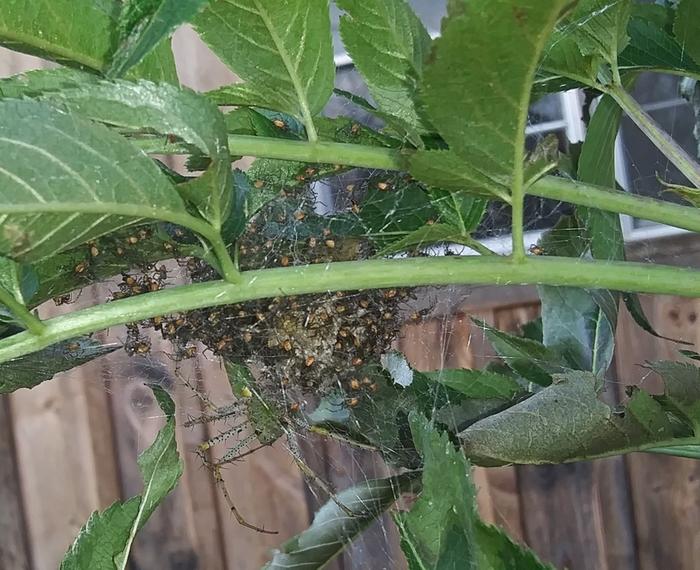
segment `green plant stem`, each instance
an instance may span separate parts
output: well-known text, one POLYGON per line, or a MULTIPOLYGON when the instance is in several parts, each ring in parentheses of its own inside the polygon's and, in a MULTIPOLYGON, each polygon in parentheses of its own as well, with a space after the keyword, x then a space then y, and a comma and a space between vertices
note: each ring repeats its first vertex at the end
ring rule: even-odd
POLYGON ((25 326, 32 335, 40 335, 45 332, 46 327, 42 321, 31 312, 28 308, 18 301, 15 298, 11 293, 4 288, 0 286, 0 304, 5 306, 14 316, 17 320, 25 326))
MULTIPOLYGON (((231 154, 235 156, 250 156, 312 163, 335 164, 354 167, 389 170, 408 170, 406 158, 411 153, 391 148, 332 142, 311 142, 246 135, 229 135, 228 141, 231 154)), ((147 153, 158 154, 189 154, 188 149, 181 145, 168 143, 164 137, 130 137, 129 140, 147 153)))
POLYGON ((700 233, 700 208, 688 207, 616 190, 569 180, 560 177, 546 176, 539 180, 529 187, 528 193, 535 196, 572 203, 578 205, 631 216, 700 233))
MULTIPOLYGON (((544 176, 526 189, 528 194, 627 215, 692 231, 700 232, 700 209, 678 205, 667 202, 553 176, 544 176)), ((333 164, 387 170, 407 170, 410 151, 341 143, 311 143, 242 135, 229 136, 229 143, 233 154, 304 162, 333 164)), ((172 154, 187 153, 186 149, 165 143, 163 138, 131 139, 147 152, 172 154)))
POLYGON ((517 195, 513 194, 512 205, 512 222, 511 226, 512 236, 512 253, 514 260, 521 261, 526 258, 526 252, 524 242, 524 197, 521 190, 521 195, 517 195))
POLYGON ((700 440, 696 440, 696 441, 688 443, 684 445, 677 445, 666 447, 658 447, 646 450, 647 452, 652 453, 662 454, 695 459, 700 459, 700 440))
POLYGON ((83 67, 89 68, 95 71, 100 71, 104 65, 104 61, 77 50, 56 44, 47 39, 39 37, 31 33, 24 33, 16 29, 10 28, 2 28, 0 31, 0 38, 2 38, 3 44, 13 49, 12 44, 17 44, 26 48, 18 47, 16 51, 24 51, 25 53, 42 54, 46 57, 62 63, 73 64, 77 64, 83 67))
POLYGON ((219 233, 209 238, 210 244, 218 262, 218 268, 220 271, 223 278, 230 283, 236 284, 241 282, 241 274, 228 251, 228 250, 219 233))
POLYGON ((624 111, 655 145, 688 179, 695 186, 700 188, 700 165, 665 131, 648 115, 634 98, 620 85, 614 85, 606 89, 608 94, 612 96, 624 111))
POLYGON ((270 297, 377 288, 406 287, 458 284, 489 284, 500 285, 535 284, 609 289, 643 293, 670 294, 700 298, 700 271, 667 266, 625 262, 590 261, 532 256, 515 264, 509 257, 474 257, 421 258, 344 262, 242 272, 239 285, 219 281, 178 287, 121 300, 60 316, 44 322, 46 328, 40 336, 25 332, 0 340, 0 363, 34 352, 56 343, 125 323, 135 322, 161 315, 270 297))

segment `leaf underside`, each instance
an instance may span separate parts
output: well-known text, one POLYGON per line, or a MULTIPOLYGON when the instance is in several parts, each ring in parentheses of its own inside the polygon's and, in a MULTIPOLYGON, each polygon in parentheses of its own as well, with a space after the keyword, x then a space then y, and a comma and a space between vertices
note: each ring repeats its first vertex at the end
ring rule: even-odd
POLYGON ((174 214, 186 214, 185 206, 176 191, 152 161, 122 138, 105 128, 78 117, 60 112, 38 101, 0 101, 0 223, 0 255, 31 261, 35 261, 129 225, 141 222, 147 217, 157 218, 174 214))

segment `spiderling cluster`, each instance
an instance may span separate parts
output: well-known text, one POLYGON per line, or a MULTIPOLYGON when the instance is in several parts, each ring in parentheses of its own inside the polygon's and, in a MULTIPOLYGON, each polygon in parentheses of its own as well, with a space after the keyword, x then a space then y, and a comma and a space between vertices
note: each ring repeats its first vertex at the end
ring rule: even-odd
MULTIPOLYGON (((265 400, 278 409, 295 413, 308 395, 317 396, 341 388, 347 393, 347 405, 353 407, 377 387, 363 372, 366 363, 378 361, 381 354, 389 349, 406 314, 406 305, 412 294, 405 288, 307 295, 258 300, 161 317, 128 326, 126 349, 130 354, 143 354, 150 350, 150 342, 144 329, 155 329, 173 344, 175 359, 194 357, 198 343, 204 344, 206 349, 230 362, 245 364, 255 371, 256 384, 265 400)), ((305 192, 283 195, 266 205, 250 222, 239 242, 239 262, 243 269, 298 265, 367 258, 373 253, 370 242, 360 237, 335 234, 328 225, 328 219, 314 214, 312 201, 305 192)), ((120 297, 155 290, 163 286, 167 275, 163 268, 151 267, 139 274, 125 274, 114 296, 120 297)), ((218 278, 215 272, 204 262, 190 258, 181 262, 192 280, 199 283, 218 278)))

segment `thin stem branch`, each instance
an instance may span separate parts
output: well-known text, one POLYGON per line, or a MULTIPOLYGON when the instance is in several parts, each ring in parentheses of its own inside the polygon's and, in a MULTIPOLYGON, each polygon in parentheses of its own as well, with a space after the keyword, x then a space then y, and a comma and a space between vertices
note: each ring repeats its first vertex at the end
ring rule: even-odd
POLYGON ((6 306, 17 320, 25 326, 32 335, 40 335, 44 332, 46 328, 43 322, 37 317, 24 305, 15 299, 13 295, 3 287, 0 287, 0 304, 6 306))
POLYGON ((93 57, 86 53, 86 50, 76 50, 54 43, 48 38, 40 37, 33 33, 24 33, 14 27, 2 27, 0 30, 0 38, 3 44, 13 49, 38 55, 40 54, 47 59, 50 59, 62 63, 68 62, 89 68, 95 71, 100 71, 104 66, 105 62, 101 59, 93 57))
POLYGON ((46 329, 38 336, 25 332, 0 340, 0 363, 37 351, 59 342, 129 322, 135 322, 162 315, 271 297, 377 288, 408 287, 459 284, 492 284, 496 285, 535 284, 607 289, 644 293, 670 294, 700 298, 700 270, 641 263, 577 260, 565 258, 545 258, 533 256, 517 263, 505 257, 484 256, 480 257, 415 258, 405 259, 355 261, 241 272, 241 283, 237 285, 220 281, 178 287, 125 299, 59 316, 44 322, 46 329))
POLYGON ((512 203, 512 221, 511 225, 512 237, 512 253, 514 260, 523 261, 526 257, 526 252, 524 242, 524 225, 525 221, 524 214, 524 195, 514 195, 512 203))
MULTIPOLYGON (((624 214, 693 231, 700 232, 700 209, 677 205, 667 202, 553 176, 545 176, 527 188, 526 193, 533 195, 616 213, 624 214)), ((229 143, 233 154, 315 163, 327 163, 358 167, 403 171, 407 170, 411 151, 341 143, 311 143, 242 135, 229 136, 229 143)), ((153 139, 131 139, 148 153, 187 153, 186 149, 166 144, 162 138, 153 139)))
POLYGON ((683 173, 694 186, 700 188, 700 166, 667 132, 663 130, 653 118, 649 116, 634 98, 621 85, 613 85, 606 90, 634 122, 663 154, 683 173))
MULTIPOLYGON (((231 154, 235 156, 251 156, 312 163, 333 164, 364 168, 390 170, 408 170, 408 165, 406 159, 410 152, 392 148, 343 143, 323 142, 311 142, 246 135, 229 135, 228 141, 231 154)), ((153 154, 188 154, 190 151, 182 145, 169 143, 164 137, 130 137, 129 140, 145 152, 153 154)))
POLYGON ((241 282, 241 275, 227 249, 227 248, 220 235, 218 234, 209 238, 212 249, 217 261, 222 276, 228 282, 236 284, 241 282))
POLYGON ((552 176, 546 176, 539 180, 529 187, 528 193, 535 196, 573 203, 578 205, 631 216, 700 233, 700 208, 688 207, 633 194, 627 192, 609 189, 552 176))

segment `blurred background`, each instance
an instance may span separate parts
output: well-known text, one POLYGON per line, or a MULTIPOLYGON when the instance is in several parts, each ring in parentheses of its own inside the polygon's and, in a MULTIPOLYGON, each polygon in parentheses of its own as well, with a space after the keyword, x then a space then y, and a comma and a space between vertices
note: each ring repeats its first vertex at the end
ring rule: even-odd
MULTIPOLYGON (((180 380, 184 377, 202 388, 220 405, 233 399, 225 375, 217 362, 202 355, 175 368, 166 346, 155 342, 148 358, 129 358, 121 351, 31 390, 0 397, 0 570, 54 569, 92 511, 138 493, 142 487, 135 457, 149 445, 163 421, 159 410, 143 380, 156 381, 172 390, 181 410, 196 412, 199 402, 180 380)), ((619 570, 694 569, 700 554, 700 462, 647 454, 635 455, 555 467, 510 467, 476 471, 479 507, 485 519, 502 526, 518 541, 527 544, 558 568, 619 570)), ((250 570, 262 567, 273 548, 306 527, 323 497, 316 499, 282 443, 262 450, 225 470, 226 483, 238 508, 249 521, 280 532, 277 536, 263 535, 237 525, 209 475, 191 449, 219 431, 212 425, 179 430, 179 441, 187 466, 179 487, 153 517, 137 540, 129 568, 175 570, 250 570)), ((420 291, 426 302, 436 307, 424 322, 405 324, 396 343, 418 370, 483 366, 492 356, 492 350, 467 315, 475 316, 505 330, 514 331, 539 314, 537 291, 532 287, 454 288, 420 291)), ((644 333, 624 314, 619 325, 616 356, 604 399, 616 403, 627 384, 641 384, 653 392, 661 388, 641 365, 647 360, 676 358, 677 346, 644 333)), ((657 175, 670 182, 683 183, 683 178, 638 131, 631 121, 624 119, 618 139, 615 159, 619 185, 627 191, 662 197, 657 175)), ((700 237, 622 216, 629 258, 700 267, 700 237)), ((634 94, 648 112, 694 156, 693 109, 679 96, 677 77, 641 76, 634 94)), ((387 472, 378 457, 310 436, 301 441, 307 462, 337 489, 387 472)), ((528 146, 553 133, 563 149, 585 138, 584 93, 573 91, 539 100, 531 107, 528 146)), ((236 80, 232 74, 201 44, 191 29, 179 29, 173 43, 182 83, 202 92, 236 80)), ((337 570, 405 568, 391 521, 380 521, 330 567, 337 570)), ((660 334, 700 345, 700 301, 659 296, 643 299, 648 316, 660 334)), ((567 205, 532 198, 528 204, 528 246, 569 209, 567 205)), ((496 207, 479 233, 494 250, 508 246, 509 211, 496 207)), ((337 86, 367 96, 366 90, 336 36, 337 86)), ((0 50, 0 77, 51 65, 36 58, 0 50)), ((44 317, 107 300, 109 286, 87 288, 72 305, 58 307, 50 304, 41 309, 44 317)), ((438 35, 444 0, 416 0, 412 3, 432 33, 438 35)), ((362 122, 371 120, 335 98, 326 110, 330 116, 349 115, 362 122)), ((320 204, 334 204, 338 190, 332 181, 317 188, 320 204)), ((125 333, 117 328, 102 336, 123 342, 125 333)))

